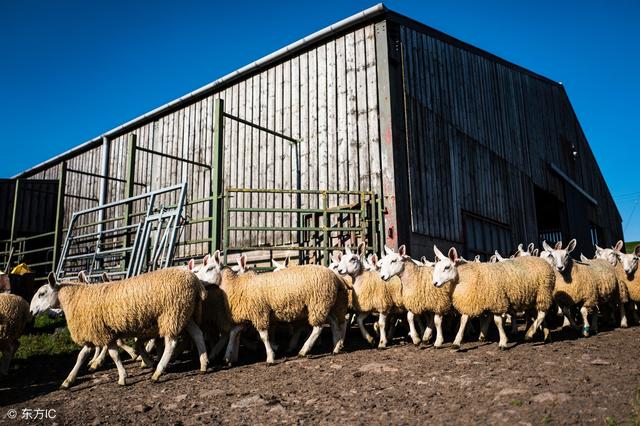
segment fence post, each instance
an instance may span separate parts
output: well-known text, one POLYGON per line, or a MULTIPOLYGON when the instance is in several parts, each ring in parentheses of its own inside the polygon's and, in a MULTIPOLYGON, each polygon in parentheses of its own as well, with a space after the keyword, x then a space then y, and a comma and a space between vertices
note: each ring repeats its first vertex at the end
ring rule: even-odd
POLYGON ((53 247, 52 266, 52 271, 56 272, 60 254, 61 239, 63 231, 64 215, 64 201, 66 186, 66 181, 67 165, 66 161, 60 162, 58 178, 58 191, 56 205, 56 216, 53 247))
POLYGON ((16 230, 17 214, 19 198, 19 193, 21 185, 21 179, 16 179, 15 184, 14 197, 12 209, 11 229, 10 232, 10 247, 13 247, 13 242, 15 238, 16 230))
POLYGON ((328 201, 328 195, 326 191, 323 191, 322 194, 323 222, 324 233, 323 238, 323 244, 324 248, 323 253, 323 260, 324 266, 329 266, 329 255, 330 237, 329 228, 328 201))
MULTIPOLYGON (((131 198, 134 194, 134 185, 136 156, 136 146, 137 138, 136 134, 129 134, 127 144, 127 158, 125 180, 126 180, 125 187, 125 198, 131 198)), ((124 211, 124 225, 127 226, 131 225, 132 203, 126 203, 124 211)), ((125 247, 130 247, 131 241, 130 229, 126 227, 125 234, 125 247)), ((126 271, 126 263, 129 256, 125 255, 125 258, 122 262, 121 268, 126 271)))
MULTIPOLYGON (((103 135, 102 142, 101 174, 102 178, 100 184, 99 203, 100 207, 106 203, 108 188, 109 165, 110 155, 110 139, 103 135)), ((99 210, 98 213, 98 246, 97 248, 100 252, 104 228, 104 210, 99 210)))
POLYGON ((219 247, 221 232, 221 220, 222 186, 223 169, 222 164, 222 152, 224 140, 223 136, 224 128, 224 100, 217 98, 214 102, 213 154, 212 157, 211 180, 211 196, 212 200, 210 204, 211 219, 210 230, 210 239, 211 237, 210 250, 211 254, 221 247, 219 247))

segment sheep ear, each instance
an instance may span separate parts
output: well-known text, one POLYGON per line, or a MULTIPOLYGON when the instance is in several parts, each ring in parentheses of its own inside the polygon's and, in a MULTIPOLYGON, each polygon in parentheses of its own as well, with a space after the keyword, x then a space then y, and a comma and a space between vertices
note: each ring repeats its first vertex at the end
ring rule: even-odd
POLYGON ((572 239, 569 243, 566 248, 567 253, 571 253, 576 247, 577 243, 576 239, 572 239))
POLYGON ((475 263, 476 262, 480 262, 481 261, 480 259, 480 255, 476 255, 474 258, 475 263))
POLYGON ((495 254, 491 256, 489 260, 489 263, 497 263, 498 261, 498 260, 495 254))
POLYGON ((622 249, 624 244, 622 240, 619 240, 616 244, 614 248, 614 250, 619 251, 619 253, 622 249))
POLYGON ((538 257, 539 255, 539 249, 535 248, 534 250, 533 248, 532 254, 533 256, 538 257))
POLYGON ((636 256, 640 256, 640 245, 636 245, 633 251, 633 252, 636 256))
POLYGON ((290 260, 289 256, 287 256, 284 261, 284 266, 285 268, 289 266, 290 260))
POLYGON ((106 272, 103 272, 101 276, 103 282, 105 283, 110 282, 110 280, 106 272))
POLYGON ((403 257, 406 256, 406 246, 404 244, 399 247, 398 254, 403 257))
POLYGON ((518 252, 524 252, 524 248, 522 243, 518 244, 518 252))
POLYGON ((385 245, 384 250, 385 250, 385 254, 388 255, 393 254, 394 252, 394 250, 385 245))
POLYGON ((456 262, 459 258, 457 251, 454 246, 449 249, 448 255, 449 259, 453 262, 456 262))
POLYGON ((559 250, 562 249, 562 241, 558 241, 557 243, 556 241, 555 247, 554 245, 555 250, 559 250))
POLYGON ((343 256, 342 252, 338 252, 335 256, 337 262, 340 262, 342 260, 342 256, 343 256))
POLYGON ((545 251, 550 252, 554 249, 545 241, 542 242, 542 245, 545 251))
POLYGON ((350 244, 347 244, 345 247, 345 252, 347 255, 351 255, 352 253, 351 249, 350 248, 350 244))
POLYGON ((588 260, 588 258, 581 253, 580 256, 580 261, 585 262, 589 261, 588 260))
POLYGON ((433 248, 434 253, 436 257, 436 262, 445 258, 444 254, 438 249, 436 245, 434 245, 433 248))
POLYGON ((216 250, 213 255, 213 260, 217 265, 221 265, 221 254, 219 250, 216 250))
POLYGON ((428 260, 427 260, 426 256, 421 256, 420 260, 423 264, 427 264, 428 260))
POLYGON ((88 283, 88 280, 86 274, 84 270, 83 270, 78 273, 78 281, 82 283, 88 283))
POLYGON ((533 252, 535 248, 535 247, 534 243, 530 243, 527 248, 527 250, 529 253, 533 253, 533 252))
POLYGON ((378 258, 376 254, 375 253, 371 255, 370 255, 368 259, 369 263, 374 266, 377 266, 378 260, 378 258))
POLYGON ((272 262, 272 266, 275 268, 281 267, 282 266, 279 262, 274 259, 272 259, 271 262, 272 262))
POLYGON ((47 279, 49 286, 53 289, 57 288, 57 284, 54 273, 52 272, 50 272, 47 277, 47 279))
POLYGON ((206 265, 211 257, 210 254, 206 254, 203 259, 203 265, 206 265))
POLYGON ((243 254, 238 258, 237 262, 238 266, 242 269, 240 270, 246 270, 247 263, 247 259, 246 255, 243 254))
POLYGON ((366 252, 366 242, 364 241, 358 245, 358 249, 357 251, 360 256, 363 256, 366 252))
POLYGON ((192 271, 195 265, 195 261, 192 257, 192 259, 190 259, 187 265, 189 270, 192 271))

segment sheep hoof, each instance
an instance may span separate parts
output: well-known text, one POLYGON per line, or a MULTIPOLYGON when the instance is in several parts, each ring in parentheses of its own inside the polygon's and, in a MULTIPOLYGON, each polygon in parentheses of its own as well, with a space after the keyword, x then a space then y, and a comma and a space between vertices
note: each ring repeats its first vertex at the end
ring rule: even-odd
POLYGON ((451 346, 451 350, 455 352, 459 351, 461 348, 460 344, 453 343, 451 346))
POLYGON ((70 383, 69 382, 65 380, 61 385, 60 388, 60 390, 67 390, 69 389, 70 383))
POLYGON ((154 373, 151 378, 152 381, 154 382, 158 382, 159 380, 160 375, 155 373, 154 373))
POLYGON ((526 343, 527 342, 528 342, 532 340, 533 338, 533 336, 527 334, 527 336, 526 334, 524 339, 526 343))
POLYGON ((504 345, 499 345, 499 349, 502 351, 506 350, 508 349, 506 345, 502 346, 504 345))
POLYGON ((434 348, 437 349, 441 349, 443 348, 442 344, 434 344, 434 348))
POLYGON ((419 346, 420 349, 426 349, 430 347, 431 346, 429 342, 427 341, 422 341, 419 346))
POLYGON ((121 386, 126 386, 126 379, 121 379, 123 380, 119 380, 118 383, 121 386))
POLYGON ((588 326, 584 326, 582 329, 582 335, 585 337, 589 337, 590 331, 590 327, 588 326))

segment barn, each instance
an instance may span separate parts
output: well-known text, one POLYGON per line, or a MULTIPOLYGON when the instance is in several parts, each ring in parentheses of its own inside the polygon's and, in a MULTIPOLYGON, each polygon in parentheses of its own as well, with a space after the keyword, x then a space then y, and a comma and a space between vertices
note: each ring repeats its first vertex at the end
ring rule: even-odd
POLYGON ((10 178, 0 190, 6 206, 0 261, 29 261, 39 271, 75 267, 115 275, 131 274, 163 262, 175 263, 221 248, 226 255, 247 251, 256 262, 286 255, 298 256, 301 262, 327 263, 332 250, 364 239, 373 251, 406 243, 412 256, 432 255, 431 245, 456 246, 467 256, 488 255, 495 249, 508 254, 518 243, 577 238, 579 250, 590 255, 593 243, 608 244, 622 238, 621 219, 563 85, 390 10, 379 4, 312 34, 211 83, 10 178), (43 188, 47 188, 48 229, 20 227, 42 211, 35 207, 43 188))

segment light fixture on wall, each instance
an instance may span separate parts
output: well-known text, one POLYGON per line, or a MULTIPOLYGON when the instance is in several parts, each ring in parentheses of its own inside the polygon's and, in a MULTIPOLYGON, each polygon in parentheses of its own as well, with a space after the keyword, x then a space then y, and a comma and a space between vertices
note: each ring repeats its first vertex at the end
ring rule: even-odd
POLYGON ((578 158, 578 152, 577 148, 575 144, 572 144, 571 147, 571 153, 572 157, 574 160, 578 158))

